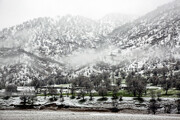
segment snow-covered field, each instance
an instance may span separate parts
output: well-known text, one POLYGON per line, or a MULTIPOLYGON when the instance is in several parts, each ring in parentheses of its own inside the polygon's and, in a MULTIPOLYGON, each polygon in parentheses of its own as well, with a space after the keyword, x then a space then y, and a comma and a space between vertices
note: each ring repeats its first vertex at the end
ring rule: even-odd
MULTIPOLYGON (((58 105, 64 104, 64 105, 80 107, 112 107, 112 101, 111 97, 107 97, 108 99, 109 100, 102 102, 104 101, 98 101, 99 98, 102 98, 100 97, 93 97, 93 100, 91 101, 89 101, 89 97, 87 96, 84 98, 88 100, 87 101, 83 103, 82 104, 78 102, 80 100, 76 99, 71 99, 68 97, 64 97, 64 101, 62 103, 60 100, 59 96, 55 96, 59 99, 57 101, 51 102, 48 100, 52 97, 51 96, 47 96, 46 98, 43 96, 37 96, 36 101, 34 101, 34 104, 38 105, 41 104, 39 105, 44 105, 52 103, 56 103, 58 105)), ((10 106, 11 104, 15 105, 19 105, 21 101, 20 98, 21 97, 11 97, 7 100, 3 100, 5 99, 0 98, 0 103, 1 107, 4 106, 10 106)), ((123 97, 123 101, 121 101, 121 102, 117 100, 117 101, 121 106, 118 107, 122 107, 122 104, 127 105, 125 106, 130 105, 139 104, 139 102, 135 100, 133 100, 133 97, 123 97)), ((167 103, 171 103, 173 100, 173 102, 177 99, 175 98, 162 98, 162 102, 163 101, 167 103)), ((150 99, 150 97, 143 97, 144 101, 144 104, 147 104, 150 99)))
MULTIPOLYGON (((83 103, 79 103, 79 99, 71 99, 68 97, 64 97, 64 101, 62 103, 60 99, 57 95, 58 100, 53 102, 50 102, 49 100, 50 96, 47 96, 45 99, 44 96, 37 96, 36 100, 34 102, 35 105, 40 105, 35 108, 37 109, 41 109, 39 108, 53 103, 57 105, 62 105, 62 104, 67 106, 85 108, 106 108, 104 109, 112 108, 112 100, 109 96, 107 101, 99 101, 97 100, 101 97, 94 97, 92 101, 89 101, 89 97, 87 95, 85 98, 87 101, 83 103)), ((119 109, 127 109, 140 110, 146 112, 147 112, 147 106, 148 108, 150 98, 148 97, 143 97, 144 101, 145 102, 141 103, 136 100, 132 100, 134 99, 131 97, 123 97, 123 101, 121 101, 117 100, 117 104, 119 109)), ((7 110, 8 109, 14 109, 16 108, 12 105, 19 105, 21 101, 19 97, 11 97, 7 100, 0 98, 0 108, 3 109, 7 110)), ((157 104, 160 104, 161 108, 162 109, 158 109, 158 114, 163 113, 164 113, 164 105, 168 104, 172 104, 172 107, 171 114, 177 113, 177 109, 175 105, 176 105, 175 100, 176 102, 176 98, 162 98, 162 100, 157 104)))
POLYGON ((0 113, 0 120, 93 120, 115 120, 180 120, 180 115, 152 115, 134 114, 130 114, 116 113, 112 113, 100 112, 102 113, 94 112, 79 112, 61 111, 48 111, 50 110, 44 111, 34 111, 27 110, 23 111, 19 110, 1 110, 0 113))

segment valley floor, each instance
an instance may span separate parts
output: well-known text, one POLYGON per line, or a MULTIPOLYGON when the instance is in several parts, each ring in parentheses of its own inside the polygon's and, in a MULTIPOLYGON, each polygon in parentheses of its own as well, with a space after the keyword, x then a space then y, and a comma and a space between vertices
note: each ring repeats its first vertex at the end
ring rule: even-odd
MULTIPOLYGON (((89 97, 85 96, 86 101, 82 103, 78 101, 80 100, 78 99, 71 99, 68 97, 64 97, 64 101, 62 103, 60 99, 61 98, 56 97, 58 98, 57 101, 51 102, 48 100, 52 97, 51 96, 47 96, 45 99, 44 96, 37 96, 37 100, 34 103, 35 107, 31 110, 56 110, 60 111, 69 110, 74 112, 78 111, 80 112, 84 111, 88 112, 92 111, 95 112, 100 112, 105 111, 103 112, 108 112, 112 111, 113 106, 112 105, 113 101, 112 101, 111 97, 106 97, 109 99, 106 101, 97 101, 102 97, 94 97, 92 101, 89 100, 89 97)), ((134 114, 132 113, 144 114, 148 114, 152 112, 148 110, 149 102, 150 98, 146 97, 143 98, 143 100, 145 101, 141 102, 131 97, 123 97, 123 101, 121 101, 117 100, 117 108, 119 109, 119 113, 127 113, 134 114)), ((21 110, 22 108, 22 106, 21 101, 19 97, 11 97, 7 100, 0 98, 0 110, 21 110)), ((158 110, 157 110, 156 114, 161 114, 165 113, 165 106, 170 104, 171 106, 171 114, 175 114, 179 111, 177 111, 177 107, 175 101, 178 99, 176 98, 161 98, 161 101, 156 102, 159 106, 158 110)))
POLYGON ((63 111, 57 111, 45 110, 41 111, 33 110, 0 110, 0 120, 93 120, 115 120, 178 120, 180 119, 180 115, 175 114, 177 115, 171 114, 172 115, 162 114, 155 115, 133 114, 116 113, 98 112, 81 112, 63 111))

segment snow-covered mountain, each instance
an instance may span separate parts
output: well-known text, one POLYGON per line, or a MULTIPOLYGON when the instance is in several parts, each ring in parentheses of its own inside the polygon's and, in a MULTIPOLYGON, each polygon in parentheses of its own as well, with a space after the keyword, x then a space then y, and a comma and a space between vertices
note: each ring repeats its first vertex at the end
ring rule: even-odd
POLYGON ((49 76, 65 76, 70 79, 79 74, 89 75, 92 73, 96 73, 104 71, 108 71, 112 73, 112 71, 117 72, 122 69, 127 70, 131 70, 134 68, 152 69, 155 67, 161 67, 164 65, 170 67, 171 63, 176 63, 180 58, 180 1, 176 0, 176 1, 159 7, 155 10, 131 22, 133 18, 126 16, 117 17, 117 14, 108 15, 101 19, 96 21, 80 16, 73 16, 69 15, 61 17, 51 18, 39 18, 31 20, 19 25, 4 29, 0 33, 0 64, 1 68, 0 76, 1 81, 24 83, 31 81, 35 77, 42 80, 49 79, 49 76))
POLYGON ((177 0, 173 2, 159 7, 155 10, 143 16, 131 23, 128 23, 115 29, 110 35, 108 39, 109 39, 110 43, 117 46, 119 51, 119 54, 126 62, 129 61, 128 67, 130 68, 139 66, 137 67, 142 68, 145 64, 146 68, 152 68, 157 66, 170 65, 166 62, 168 61, 169 63, 173 60, 177 61, 180 60, 180 1, 178 0, 177 0))
MULTIPOLYGON (((10 78, 4 78, 1 76, 10 76, 7 74, 11 74, 13 76, 11 81, 17 81, 18 78, 22 80, 27 81, 33 76, 37 77, 41 76, 46 77, 52 74, 56 74, 63 69, 68 71, 71 67, 74 59, 79 61, 79 57, 73 57, 78 55, 75 54, 82 55, 82 52, 97 50, 103 48, 104 44, 106 44, 106 37, 116 26, 108 23, 96 21, 80 16, 75 16, 67 15, 62 17, 50 18, 47 17, 43 18, 39 18, 31 20, 19 25, 8 28, 3 29, 0 33, 0 61, 1 71, 3 71, 0 76, 5 80, 10 78)), ((82 67, 82 65, 76 67, 77 68, 82 67)), ((83 65, 86 65, 86 61, 83 65)), ((111 21, 113 22, 114 17, 111 21)), ((122 24, 126 22, 120 23, 122 24)))
MULTIPOLYGON (((104 47, 101 52, 96 52, 100 59, 96 59, 96 63, 90 65, 81 69, 81 74, 86 73, 85 75, 93 72, 87 72, 88 70, 97 72, 101 71, 102 65, 104 70, 106 70, 110 72, 123 70, 128 71, 135 70, 140 72, 144 72, 144 70, 151 70, 157 67, 160 68, 164 66, 173 68, 180 60, 180 0, 175 1, 164 5, 159 7, 155 10, 137 19, 132 22, 129 22, 121 26, 114 29, 105 39, 106 43, 104 47)), ((94 57, 94 54, 91 55, 94 57)), ((87 54, 90 55, 92 54, 87 54)))

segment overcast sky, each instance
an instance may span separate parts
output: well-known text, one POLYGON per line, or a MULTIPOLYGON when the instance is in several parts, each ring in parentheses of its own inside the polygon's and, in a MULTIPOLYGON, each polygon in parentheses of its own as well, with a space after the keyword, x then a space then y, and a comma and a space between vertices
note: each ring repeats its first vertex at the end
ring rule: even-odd
POLYGON ((174 0, 0 0, 0 30, 5 27, 9 27, 13 25, 19 24, 30 19, 41 17, 49 16, 52 17, 66 15, 64 14, 80 15, 91 18, 96 19, 100 18, 105 15, 109 13, 118 13, 127 14, 142 15, 156 8, 161 5, 169 2, 174 0))

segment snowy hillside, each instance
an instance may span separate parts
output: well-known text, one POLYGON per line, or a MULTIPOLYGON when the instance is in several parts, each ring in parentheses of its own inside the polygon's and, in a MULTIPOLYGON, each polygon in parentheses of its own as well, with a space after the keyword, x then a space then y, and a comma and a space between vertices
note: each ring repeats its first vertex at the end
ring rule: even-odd
POLYGON ((51 78, 55 79, 59 76, 65 76, 68 80, 79 74, 82 74, 88 76, 92 73, 98 73, 106 70, 112 74, 121 70, 130 70, 139 68, 141 70, 151 69, 165 65, 169 67, 172 63, 176 63, 180 58, 180 0, 173 1, 175 2, 164 5, 132 22, 131 22, 133 18, 128 16, 119 16, 115 14, 110 14, 101 19, 96 21, 80 16, 73 16, 69 15, 55 18, 39 18, 31 20, 19 25, 3 29, 0 33, 0 77, 1 81, 8 83, 9 82, 15 82, 25 84, 36 78, 43 80, 51 78))
MULTIPOLYGON (((8 28, 3 29, 0 33, 0 61, 1 71, 2 71, 0 75, 2 80, 7 81, 15 82, 16 81, 30 81, 34 77, 41 79, 43 79, 53 74, 61 73, 62 68, 66 76, 71 68, 75 68, 79 69, 83 66, 94 62, 93 60, 100 57, 94 54, 94 59, 89 62, 87 61, 89 58, 84 59, 84 63, 79 59, 83 59, 82 54, 84 55, 84 58, 86 58, 86 54, 90 52, 97 53, 97 51, 102 51, 98 54, 103 54, 102 50, 104 45, 106 45, 106 36, 117 26, 104 22, 96 21, 80 16, 76 16, 66 15, 66 16, 51 18, 46 17, 44 18, 39 18, 27 21, 22 24, 8 28)), ((111 23, 115 22, 113 17, 111 23)), ((125 21, 121 23, 118 24, 123 24, 127 22, 125 21)))
POLYGON ((134 22, 123 25, 113 31, 109 37, 109 41, 113 44, 117 46, 119 49, 120 55, 124 54, 123 58, 129 60, 130 64, 130 68, 135 66, 140 68, 144 65, 148 68, 152 68, 156 66, 161 66, 165 64, 170 65, 164 62, 166 61, 179 60, 180 58, 180 1, 178 0, 177 0, 169 4, 164 5, 134 21, 134 22))

